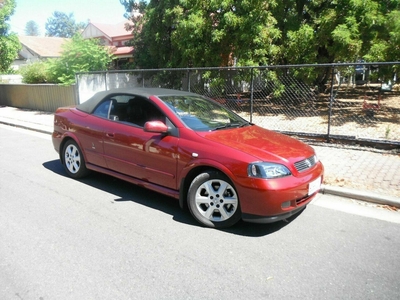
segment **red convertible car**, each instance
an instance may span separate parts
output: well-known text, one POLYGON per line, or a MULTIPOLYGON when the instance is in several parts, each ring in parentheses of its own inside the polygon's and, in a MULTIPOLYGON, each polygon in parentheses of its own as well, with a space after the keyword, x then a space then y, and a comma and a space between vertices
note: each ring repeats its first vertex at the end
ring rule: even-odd
POLYGON ((154 88, 131 88, 99 92, 85 102, 76 106, 60 108, 55 112, 52 142, 68 175, 74 178, 81 178, 91 170, 104 173, 178 199, 181 207, 188 207, 194 218, 204 226, 219 228, 231 226, 241 219, 252 222, 267 223, 285 219, 301 211, 319 191, 323 174, 323 166, 310 146, 290 137, 256 126, 209 98, 189 92, 154 88))

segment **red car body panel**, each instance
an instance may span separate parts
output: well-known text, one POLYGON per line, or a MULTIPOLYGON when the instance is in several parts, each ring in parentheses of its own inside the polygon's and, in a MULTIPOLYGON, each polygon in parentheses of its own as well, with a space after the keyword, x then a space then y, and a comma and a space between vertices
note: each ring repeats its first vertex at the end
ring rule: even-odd
POLYGON ((131 176, 135 177, 141 180, 169 188, 173 189, 177 189, 176 176, 176 158, 174 154, 177 152, 178 138, 171 136, 163 136, 159 134, 146 132, 141 128, 134 127, 124 124, 114 123, 107 128, 104 139, 104 155, 109 169, 131 176))
MULTIPOLYGON (((245 128, 198 134, 208 140, 216 143, 207 145, 203 140, 199 141, 198 151, 199 157, 214 157, 214 161, 206 160, 193 162, 193 165, 206 165, 215 166, 217 162, 225 167, 224 171, 234 182, 240 198, 242 213, 257 216, 271 216, 285 213, 296 208, 302 207, 309 203, 316 194, 308 196, 308 183, 322 177, 324 167, 319 163, 308 171, 300 173, 293 167, 293 163, 313 155, 314 151, 311 147, 287 136, 253 126, 245 128), (247 173, 247 164, 258 160, 265 160, 279 163, 286 162, 293 176, 268 180, 257 178, 250 178, 247 173), (290 200, 290 205, 282 209, 281 204, 290 200), (285 141, 284 147, 275 140, 285 141)), ((193 145, 192 149, 197 148, 193 145)))
POLYGON ((308 194, 310 182, 317 180, 322 181, 323 167, 320 161, 306 171, 298 172, 293 163, 312 157, 315 153, 311 147, 290 137, 255 126, 214 131, 195 131, 185 126, 175 114, 168 110, 164 102, 155 96, 148 97, 161 108, 179 131, 178 136, 145 131, 139 127, 98 117, 71 107, 58 109, 55 115, 53 139, 54 148, 61 154, 63 141, 67 138, 73 138, 82 150, 88 168, 108 174, 177 198, 184 187, 182 185, 186 177, 197 168, 211 168, 219 170, 230 178, 238 193, 243 219, 256 222, 265 222, 278 220, 291 215, 303 208, 311 201, 318 191, 308 194), (266 161, 285 165, 293 175, 274 179, 253 178, 248 175, 248 164, 259 161, 266 161))

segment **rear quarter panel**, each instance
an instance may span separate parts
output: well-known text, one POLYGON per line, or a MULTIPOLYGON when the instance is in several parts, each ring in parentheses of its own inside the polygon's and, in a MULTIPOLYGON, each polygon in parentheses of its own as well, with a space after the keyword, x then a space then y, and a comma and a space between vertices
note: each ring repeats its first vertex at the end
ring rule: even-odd
POLYGON ((53 144, 56 150, 60 153, 62 150, 61 148, 65 139, 71 138, 75 140, 82 151, 86 162, 92 164, 104 167, 107 166, 104 159, 103 138, 104 134, 105 120, 80 111, 74 108, 61 108, 56 111, 54 121, 53 144))

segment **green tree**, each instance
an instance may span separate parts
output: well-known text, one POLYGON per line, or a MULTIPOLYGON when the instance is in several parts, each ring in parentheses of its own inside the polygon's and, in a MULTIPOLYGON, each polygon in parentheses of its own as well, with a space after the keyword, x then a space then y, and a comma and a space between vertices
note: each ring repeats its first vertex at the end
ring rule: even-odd
POLYGON ((112 60, 112 55, 107 47, 102 46, 97 39, 84 39, 81 35, 76 34, 71 41, 64 44, 60 59, 53 59, 48 61, 48 82, 59 83, 67 85, 73 84, 75 81, 75 73, 80 72, 102 71, 107 70, 112 60))
POLYGON ((73 13, 67 14, 63 12, 55 11, 51 17, 47 19, 45 26, 46 32, 45 36, 56 37, 61 37, 70 38, 81 30, 85 28, 86 24, 84 22, 76 23, 73 13))
POLYGON ((232 65, 236 61, 239 66, 267 64, 271 55, 277 50, 273 42, 280 37, 280 32, 274 27, 275 21, 270 11, 271 5, 270 1, 257 0, 251 1, 237 1, 231 0, 223 1, 189 0, 183 5, 178 5, 165 12, 173 20, 169 22, 177 25, 171 36, 172 46, 181 53, 180 65, 209 66, 225 66, 232 65))
MULTIPOLYGON (((274 54, 277 50, 273 42, 279 36, 279 32, 274 28, 275 21, 269 11, 269 4, 265 1, 257 0, 252 2, 246 1, 228 1, 189 0, 185 1, 173 0, 165 1, 150 1, 147 6, 141 5, 144 17, 131 19, 135 25, 133 34, 134 38, 132 43, 135 49, 134 60, 138 66, 149 68, 162 67, 180 67, 195 66, 199 67, 212 66, 225 66, 232 65, 235 60, 241 65, 265 64, 268 60, 268 55, 274 54), (259 23, 255 25, 255 19, 259 23)), ((131 11, 132 1, 122 1, 127 11, 131 11)))
MULTIPOLYGON (((325 63, 342 62, 354 62, 362 58, 368 61, 381 61, 396 60, 400 59, 399 52, 393 51, 397 44, 396 38, 399 27, 398 15, 400 7, 400 0, 383 1, 377 0, 339 0, 333 1, 311 0, 287 0, 278 2, 272 12, 277 21, 277 27, 281 33, 281 39, 276 42, 280 50, 275 63, 280 64, 325 63)), ((328 78, 330 69, 320 69, 321 73, 309 73, 308 78, 318 85, 324 84, 328 78)))
POLYGON ((15 0, 5 0, 0 7, 0 73, 4 73, 9 72, 10 66, 17 56, 18 52, 21 47, 17 35, 13 33, 9 33, 9 26, 6 22, 14 12, 16 5, 15 0))
POLYGON ((279 2, 272 12, 277 21, 277 26, 282 34, 278 44, 281 48, 279 62, 284 64, 289 63, 327 63, 341 61, 352 62, 370 53, 372 46, 387 40, 387 30, 386 23, 389 12, 399 9, 399 0, 388 1, 368 0, 342 0, 332 1, 310 0, 288 0, 279 2))
POLYGON ((30 36, 39 36, 40 34, 39 27, 37 23, 35 21, 31 20, 27 22, 25 28, 25 35, 30 36))
POLYGON ((130 44, 134 46, 135 50, 134 59, 134 65, 144 68, 159 68, 174 64, 170 60, 172 56, 167 49, 171 49, 170 41, 165 39, 169 38, 166 36, 165 31, 160 24, 160 20, 158 20, 156 14, 162 11, 165 6, 164 2, 169 2, 167 1, 160 1, 161 4, 154 6, 151 0, 149 4, 144 1, 137 2, 130 0, 119 0, 124 5, 126 12, 125 17, 132 19, 133 25, 131 28, 133 34, 133 38, 130 44), (139 14, 132 15, 135 10, 139 14))
MULTIPOLYGON (((362 58, 368 61, 396 60, 400 59, 400 0, 337 0, 333 1, 317 0, 183 0, 150 0, 148 4, 131 0, 120 0, 128 13, 134 8, 142 10, 143 16, 139 18, 132 18, 134 38, 132 42, 135 49, 134 60, 137 66, 148 68, 163 67, 184 67, 227 66, 236 62, 238 66, 251 65, 351 62, 362 58)), ((313 74, 315 80, 324 82, 327 72, 323 74, 313 74)))

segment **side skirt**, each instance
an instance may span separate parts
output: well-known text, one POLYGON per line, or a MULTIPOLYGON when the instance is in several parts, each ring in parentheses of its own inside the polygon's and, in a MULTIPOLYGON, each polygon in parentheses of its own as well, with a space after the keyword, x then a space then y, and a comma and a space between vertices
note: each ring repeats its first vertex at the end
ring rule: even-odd
POLYGON ((179 199, 179 191, 170 189, 157 185, 135 178, 126 175, 107 169, 90 164, 86 164, 87 169, 101 173, 106 174, 111 176, 128 182, 145 188, 177 199, 179 199))

